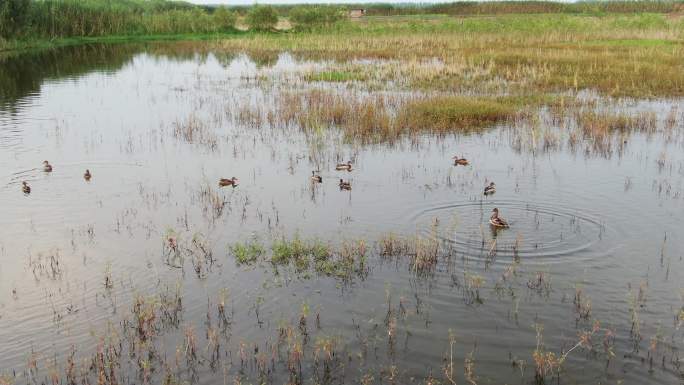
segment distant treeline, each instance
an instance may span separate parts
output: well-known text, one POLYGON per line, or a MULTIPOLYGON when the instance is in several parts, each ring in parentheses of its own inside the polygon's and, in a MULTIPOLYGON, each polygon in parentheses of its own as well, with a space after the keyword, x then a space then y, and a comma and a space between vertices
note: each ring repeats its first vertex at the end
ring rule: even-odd
POLYGON ((424 4, 360 4, 348 7, 365 9, 367 15, 384 16, 424 14, 437 14, 456 15, 519 14, 550 13, 592 14, 599 13, 637 13, 641 12, 654 13, 668 13, 678 11, 684 11, 684 1, 662 1, 639 0, 635 1, 583 1, 571 3, 566 3, 546 1, 503 1, 481 2, 463 2, 424 4))
POLYGON ((287 17, 295 29, 307 29, 329 25, 346 18, 348 9, 362 8, 366 10, 366 15, 380 15, 384 16, 426 14, 471 15, 526 13, 610 13, 643 12, 665 13, 684 10, 684 1, 606 1, 567 3, 535 1, 463 2, 436 4, 349 4, 342 6, 318 5, 288 5, 276 6, 264 5, 224 7, 198 6, 182 1, 148 0, 0 0, 0 44, 4 40, 23 40, 118 35, 147 35, 226 32, 235 31, 239 19, 242 26, 257 30, 273 30, 281 16, 287 17))

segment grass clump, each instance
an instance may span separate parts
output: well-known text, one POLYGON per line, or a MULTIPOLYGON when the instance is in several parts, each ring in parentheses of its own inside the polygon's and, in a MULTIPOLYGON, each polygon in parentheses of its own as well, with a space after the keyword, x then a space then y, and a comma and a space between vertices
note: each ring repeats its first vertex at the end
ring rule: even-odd
POLYGON ((583 111, 577 114, 577 120, 585 136, 600 136, 617 131, 624 131, 651 132, 655 131, 657 124, 657 120, 655 114, 651 113, 642 113, 634 115, 610 112, 583 111))
POLYGON ((347 138, 354 138, 369 142, 390 139, 396 136, 394 129, 392 117, 388 108, 386 99, 381 95, 365 96, 357 93, 352 98, 344 94, 321 90, 311 90, 305 92, 289 93, 283 94, 279 101, 278 111, 280 119, 286 124, 293 124, 297 125, 306 132, 315 132, 321 128, 333 126, 343 130, 347 138))
POLYGON ((282 239, 273 241, 271 261, 274 265, 286 265, 292 263, 295 267, 297 271, 303 271, 308 269, 312 260, 315 261, 325 260, 332 254, 328 245, 318 240, 306 241, 297 236, 291 240, 282 239))
POLYGON ((255 240, 245 243, 236 243, 231 247, 231 251, 235 258, 238 265, 248 264, 252 264, 258 261, 258 260, 265 252, 265 248, 259 243, 255 240))
POLYGON ((411 129, 428 129, 436 131, 447 131, 456 129, 465 130, 484 127, 508 120, 514 117, 516 113, 516 105, 512 103, 505 103, 496 98, 474 98, 459 96, 445 96, 412 101, 408 103, 400 113, 399 120, 404 128, 411 129))
POLYGON ((361 240, 355 241, 344 241, 337 249, 322 241, 317 239, 306 240, 296 236, 291 239, 282 238, 272 241, 270 256, 266 256, 266 251, 263 246, 255 241, 247 243, 236 243, 231 247, 231 251, 239 265, 256 263, 260 260, 269 260, 274 268, 285 267, 293 267, 296 273, 308 277, 310 273, 326 276, 348 281, 356 277, 364 277, 368 274, 367 259, 368 252, 365 241, 361 240))

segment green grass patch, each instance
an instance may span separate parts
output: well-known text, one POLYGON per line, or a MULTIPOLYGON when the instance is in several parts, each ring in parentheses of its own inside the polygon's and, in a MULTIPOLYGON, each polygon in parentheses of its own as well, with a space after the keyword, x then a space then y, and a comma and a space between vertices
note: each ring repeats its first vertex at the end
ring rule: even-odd
POLYGON ((465 130, 484 127, 508 120, 516 114, 517 109, 521 104, 515 101, 508 101, 496 98, 479 98, 460 96, 445 96, 431 98, 410 102, 406 105, 400 115, 399 121, 407 128, 427 129, 439 131, 447 131, 456 129, 465 130))
POLYGON ((367 74, 357 72, 345 71, 322 71, 324 72, 310 73, 304 78, 308 81, 340 82, 357 81, 362 81, 367 80, 368 77, 367 74))
POLYGON ((297 271, 302 271, 307 270, 312 260, 319 261, 329 258, 332 254, 328 245, 318 240, 312 240, 306 241, 297 236, 290 240, 282 239, 273 241, 271 261, 274 265, 284 265, 292 263, 295 267, 297 271))
POLYGON ((588 41, 583 44, 594 46, 619 47, 660 47, 675 46, 684 44, 684 41, 677 41, 661 39, 617 39, 613 40, 602 40, 588 41))
POLYGON ((557 97, 543 94, 529 95, 493 97, 443 96, 435 97, 408 102, 400 113, 398 119, 399 123, 404 129, 411 130, 446 131, 466 131, 488 127, 503 122, 508 121, 529 108, 552 104, 556 101, 557 97))
POLYGON ((231 251, 235 258, 238 265, 248 264, 252 264, 257 262, 260 257, 264 254, 265 248, 255 240, 248 243, 236 243, 231 247, 231 251))
POLYGON ((310 277, 311 273, 333 277, 337 279, 350 280, 357 276, 362 277, 366 275, 368 271, 366 264, 366 247, 364 241, 350 242, 344 242, 340 248, 335 249, 327 243, 317 239, 304 239, 296 236, 290 239, 283 238, 272 240, 270 254, 258 241, 252 241, 245 243, 238 242, 231 246, 231 252, 238 265, 253 265, 261 261, 269 261, 276 271, 281 268, 292 268, 301 277, 310 277))

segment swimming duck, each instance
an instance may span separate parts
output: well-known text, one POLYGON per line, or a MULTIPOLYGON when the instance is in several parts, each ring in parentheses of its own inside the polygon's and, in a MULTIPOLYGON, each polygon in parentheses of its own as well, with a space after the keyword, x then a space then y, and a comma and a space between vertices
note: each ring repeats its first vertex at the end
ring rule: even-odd
POLYGON ((53 168, 46 159, 43 163, 44 166, 43 167, 44 172, 52 172, 53 168))
POLYGON ((22 184, 22 189, 23 193, 28 194, 30 194, 31 191, 31 187, 28 185, 26 181, 23 181, 22 184))
POLYGON ((346 163, 341 163, 336 165, 336 170, 344 170, 351 171, 352 169, 352 163, 353 162, 349 161, 346 163))
POLYGON ((499 211, 497 207, 492 210, 492 214, 490 218, 489 222, 492 226, 505 228, 509 227, 509 224, 503 219, 499 217, 499 211))
POLYGON ((496 187, 494 182, 489 183, 491 184, 485 186, 484 191, 484 195, 488 195, 493 194, 496 192, 496 187))
POLYGON ((92 176, 89 170, 90 169, 86 169, 85 173, 84 174, 84 178, 86 181, 90 181, 90 180, 92 176))
POLYGON ((339 184, 340 190, 351 190, 351 183, 349 182, 345 182, 341 179, 340 178, 339 184))
POLYGON ((314 170, 313 172, 312 170, 312 174, 311 178, 312 182, 317 183, 322 183, 322 177, 320 175, 316 175, 314 170))
POLYGON ((219 180, 219 186, 223 187, 228 186, 232 186, 234 187, 238 185, 238 181, 237 178, 233 177, 229 179, 223 178, 219 180))
POLYGON ((454 160, 454 165, 461 165, 465 166, 469 164, 468 160, 467 159, 456 156, 455 155, 452 159, 454 160))

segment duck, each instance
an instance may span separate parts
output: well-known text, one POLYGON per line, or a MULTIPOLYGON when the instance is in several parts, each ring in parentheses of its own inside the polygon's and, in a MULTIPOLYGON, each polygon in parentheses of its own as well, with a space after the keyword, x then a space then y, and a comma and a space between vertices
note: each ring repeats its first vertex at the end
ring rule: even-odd
POLYGON ((84 174, 84 178, 86 181, 90 181, 91 177, 92 179, 92 175, 89 170, 90 169, 86 169, 85 173, 84 174))
POLYGON ((234 177, 233 177, 229 179, 223 178, 220 179, 218 184, 222 187, 228 186, 232 186, 234 187, 238 185, 238 179, 234 177))
POLYGON ((30 194, 31 190, 31 188, 26 181, 23 181, 22 184, 22 190, 24 194, 30 194))
POLYGON ((499 211, 497 207, 492 210, 492 214, 490 218, 489 222, 492 226, 504 228, 508 228, 509 224, 503 219, 499 217, 499 211))
POLYGON ((461 157, 455 156, 452 158, 454 161, 454 165, 460 165, 467 166, 469 163, 467 159, 461 157))
POLYGON ((312 171, 312 175, 311 178, 312 182, 317 183, 322 183, 322 177, 320 175, 316 175, 315 171, 312 171))
POLYGON ((339 183, 340 190, 351 190, 351 184, 350 182, 346 182, 341 179, 340 178, 339 183))
POLYGON ((48 173, 53 171, 53 168, 46 159, 43 163, 43 168, 44 172, 48 172, 48 173))
POLYGON ((485 186, 484 191, 484 195, 490 195, 495 193, 496 191, 496 187, 494 182, 489 183, 491 184, 485 186))
POLYGON ((336 165, 336 170, 344 170, 351 171, 352 169, 352 163, 353 162, 349 161, 346 163, 341 163, 336 165))

